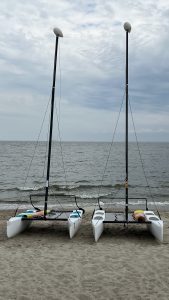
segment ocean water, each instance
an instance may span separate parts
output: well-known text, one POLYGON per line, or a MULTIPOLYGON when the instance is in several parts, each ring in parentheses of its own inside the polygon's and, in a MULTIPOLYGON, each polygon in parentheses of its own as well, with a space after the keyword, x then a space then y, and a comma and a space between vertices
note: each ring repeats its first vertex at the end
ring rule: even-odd
MULTIPOLYGON (((124 143, 117 142, 112 145, 105 142, 64 142, 61 144, 53 141, 51 165, 50 190, 49 204, 54 205, 54 204, 63 206, 68 203, 74 205, 74 197, 68 196, 76 196, 78 204, 82 207, 96 205, 98 196, 100 196, 104 205, 111 205, 118 206, 124 203, 125 191, 124 187, 125 177, 125 150, 124 143)), ((46 174, 47 146, 46 142, 40 142, 37 144, 34 142, 6 142, 0 141, 0 208, 12 208, 18 205, 22 206, 30 203, 29 195, 33 194, 32 198, 35 204, 43 205, 44 197, 44 190, 46 174)), ((169 143, 140 143, 139 145, 142 161, 136 143, 129 143, 129 197, 134 198, 131 202, 136 203, 142 203, 142 200, 136 198, 147 198, 150 206, 156 204, 158 208, 165 208, 169 207, 169 143)))

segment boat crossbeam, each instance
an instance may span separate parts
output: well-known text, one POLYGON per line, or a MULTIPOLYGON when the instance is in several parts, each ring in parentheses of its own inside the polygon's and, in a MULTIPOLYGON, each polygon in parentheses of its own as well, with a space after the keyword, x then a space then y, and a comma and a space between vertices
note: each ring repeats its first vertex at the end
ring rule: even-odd
POLYGON ((120 212, 105 212, 105 221, 104 219, 103 223, 109 223, 130 224, 130 223, 133 224, 147 224, 152 222, 148 221, 144 221, 140 222, 134 219, 133 214, 134 213, 129 213, 128 216, 128 220, 125 219, 125 214, 120 212))

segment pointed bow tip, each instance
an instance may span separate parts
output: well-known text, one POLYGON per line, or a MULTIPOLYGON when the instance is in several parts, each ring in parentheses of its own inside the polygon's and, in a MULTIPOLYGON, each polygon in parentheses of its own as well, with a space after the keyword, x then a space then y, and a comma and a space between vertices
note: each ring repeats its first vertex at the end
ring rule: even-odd
POLYGON ((63 37, 63 33, 62 32, 59 28, 55 27, 53 30, 54 34, 58 37, 63 37))
POLYGON ((124 25, 124 27, 125 31, 130 33, 131 31, 131 24, 129 22, 125 22, 124 25))

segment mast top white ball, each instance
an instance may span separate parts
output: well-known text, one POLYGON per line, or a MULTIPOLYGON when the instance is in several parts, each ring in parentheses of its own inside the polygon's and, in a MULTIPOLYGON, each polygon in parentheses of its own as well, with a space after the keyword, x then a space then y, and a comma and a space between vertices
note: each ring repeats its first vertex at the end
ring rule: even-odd
POLYGON ((53 30, 54 34, 58 37, 63 37, 63 33, 62 32, 59 28, 55 27, 53 30))
POLYGON ((124 24, 124 28, 126 32, 130 32, 131 30, 131 24, 129 22, 125 22, 124 24))

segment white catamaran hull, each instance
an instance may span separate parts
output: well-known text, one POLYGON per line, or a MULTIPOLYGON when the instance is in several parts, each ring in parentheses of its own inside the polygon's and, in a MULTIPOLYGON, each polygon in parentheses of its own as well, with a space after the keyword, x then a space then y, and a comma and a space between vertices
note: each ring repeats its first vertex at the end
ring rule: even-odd
POLYGON ((153 211, 144 211, 145 216, 146 220, 152 222, 149 224, 147 224, 147 227, 148 229, 151 233, 159 242, 163 242, 163 221, 159 219, 160 218, 156 215, 155 215, 153 211))
POLYGON ((73 211, 70 215, 68 219, 68 225, 70 239, 71 237, 72 239, 77 232, 81 224, 82 220, 82 214, 83 214, 82 210, 73 210, 73 211))
POLYGON ((30 225, 32 221, 30 218, 38 212, 35 210, 27 210, 24 212, 20 213, 14 217, 11 217, 7 223, 7 237, 9 238, 13 237, 27 229, 30 225), (23 220, 22 217, 26 217, 29 219, 27 220, 23 220))
POLYGON ((105 219, 105 211, 103 210, 96 210, 94 213, 92 220, 93 233, 94 235, 95 242, 97 242, 101 235, 104 229, 104 223, 103 223, 105 219))
POLYGON ((30 226, 31 222, 31 220, 22 220, 22 218, 20 217, 13 217, 8 220, 10 221, 7 221, 7 237, 10 238, 11 238, 17 235, 25 230, 30 226))

